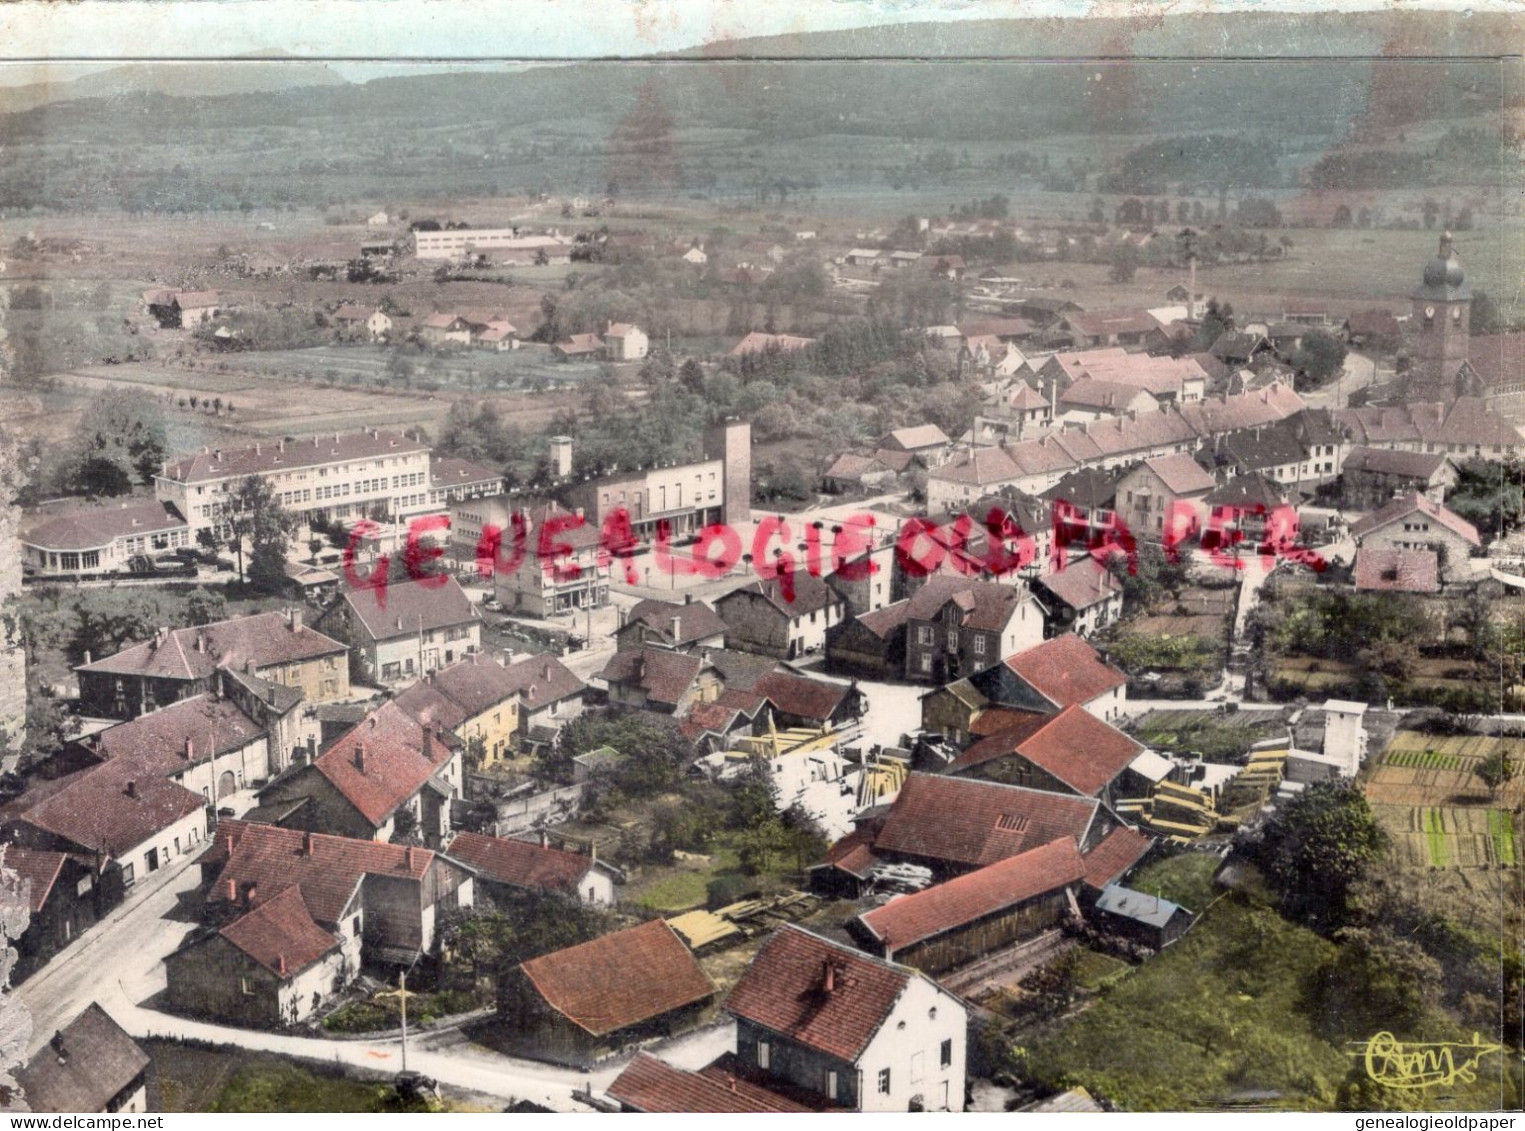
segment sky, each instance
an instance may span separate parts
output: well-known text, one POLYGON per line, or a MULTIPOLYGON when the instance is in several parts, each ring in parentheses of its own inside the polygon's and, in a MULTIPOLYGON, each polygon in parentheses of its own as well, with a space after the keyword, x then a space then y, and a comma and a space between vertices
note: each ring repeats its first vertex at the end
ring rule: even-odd
MULTIPOLYGON (((1353 10, 1384 7, 1383 0, 1016 0, 78 0, 72 3, 23 0, 0 5, 0 83, 35 81, 39 69, 19 63, 44 60, 90 62, 111 60, 224 57, 276 51, 304 58, 387 59, 547 59, 650 54, 694 47, 714 40, 920 21, 1055 16, 1119 16, 1160 8, 1176 13, 1212 10, 1314 11, 1340 6, 1353 10)), ((1511 0, 1405 0, 1403 8, 1492 10, 1504 8, 1511 0)), ((352 63, 335 68, 346 78, 359 79, 408 69, 352 63)), ((87 68, 77 65, 66 68, 70 78, 87 68)))

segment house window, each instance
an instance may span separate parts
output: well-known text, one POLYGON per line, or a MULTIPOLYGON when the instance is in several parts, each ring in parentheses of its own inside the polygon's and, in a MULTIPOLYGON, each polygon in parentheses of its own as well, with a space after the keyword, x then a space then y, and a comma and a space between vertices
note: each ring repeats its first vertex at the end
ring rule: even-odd
POLYGON ((76 890, 77 895, 82 897, 89 893, 93 885, 93 876, 87 875, 80 879, 77 885, 76 890))
POLYGON ((946 1039, 941 1042, 940 1055, 940 1066, 946 1068, 952 1066, 953 1056, 953 1043, 952 1039, 946 1039))
POLYGON ((836 1100, 838 1091, 838 1073, 833 1070, 828 1070, 825 1075, 825 1094, 828 1099, 836 1100))
POLYGON ((757 1047, 757 1063, 759 1068, 767 1070, 771 1068, 771 1047, 769 1042, 765 1041, 759 1041, 757 1047))
POLYGON ((981 635, 975 635, 972 639, 972 651, 975 656, 983 656, 985 652, 985 638, 981 635))
POLYGON ((246 977, 240 977, 239 981, 241 993, 247 996, 254 996, 256 992, 256 988, 252 978, 246 977))
POLYGON ((923 653, 919 658, 919 663, 920 671, 925 674, 929 674, 932 669, 932 655, 923 653))
POLYGON ((947 634, 947 651, 957 651, 959 639, 957 630, 950 629, 947 634))
POLYGON ((934 629, 930 626, 920 626, 918 629, 918 643, 924 645, 930 645, 934 643, 934 629))
POLYGON ((891 1071, 889 1067, 879 1070, 877 1086, 878 1094, 887 1095, 890 1093, 891 1085, 891 1071))

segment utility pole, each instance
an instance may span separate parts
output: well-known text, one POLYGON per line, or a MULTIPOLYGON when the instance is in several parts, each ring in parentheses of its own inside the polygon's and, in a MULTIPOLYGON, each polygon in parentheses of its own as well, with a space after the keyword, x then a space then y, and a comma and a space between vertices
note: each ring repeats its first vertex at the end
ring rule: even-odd
POLYGON ((407 999, 414 995, 406 989, 406 979, 409 971, 405 969, 399 972, 398 989, 393 991, 383 991, 376 994, 376 998, 395 998, 399 1000, 401 1016, 401 1072, 407 1072, 407 1049, 408 1045, 407 1012, 407 999))

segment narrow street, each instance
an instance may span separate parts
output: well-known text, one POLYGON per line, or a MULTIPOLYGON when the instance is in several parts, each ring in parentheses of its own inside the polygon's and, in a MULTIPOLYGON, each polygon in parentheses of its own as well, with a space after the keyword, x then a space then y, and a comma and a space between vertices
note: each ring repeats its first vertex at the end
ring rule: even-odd
MULTIPOLYGON (((33 1029, 28 1046, 29 1054, 45 1046, 55 1032, 96 1001, 133 1036, 191 1039, 390 1073, 403 1068, 400 1039, 329 1040, 252 1030, 186 1019, 147 1006, 166 987, 163 958, 177 948, 194 928, 193 907, 201 874, 192 857, 185 857, 134 893, 133 897, 14 992, 31 1015, 33 1029)), ((572 1099, 572 1091, 589 1085, 602 1091, 627 1062, 617 1058, 590 1074, 498 1054, 451 1032, 418 1034, 409 1039, 408 1067, 436 1078, 446 1090, 455 1087, 509 1101, 526 1098, 561 1113, 587 1109, 572 1099)), ((699 1067, 734 1047, 734 1026, 719 1024, 676 1039, 660 1051, 686 1066, 699 1067)))

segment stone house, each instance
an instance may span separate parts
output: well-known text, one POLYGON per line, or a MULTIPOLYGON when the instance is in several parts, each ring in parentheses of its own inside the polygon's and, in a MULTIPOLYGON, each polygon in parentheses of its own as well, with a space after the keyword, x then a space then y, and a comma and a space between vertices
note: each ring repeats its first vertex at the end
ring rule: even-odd
POLYGON ((97 717, 127 719, 187 697, 211 691, 217 669, 236 669, 299 692, 309 705, 348 698, 349 676, 343 643, 305 625, 300 608, 233 618, 201 626, 157 630, 153 638, 93 662, 87 653, 85 663, 76 668, 83 710, 97 717))
POLYGON ((1375 549, 1398 550, 1431 550, 1439 556, 1441 581, 1447 583, 1470 577, 1467 558, 1482 545, 1477 529, 1452 511, 1415 492, 1399 498, 1355 524, 1350 531, 1360 552, 1375 549))
POLYGON ((725 1004, 737 1022, 736 1066, 767 1087, 804 1093, 851 1111, 963 1111, 968 1015, 962 1000, 916 970, 875 958, 790 924, 779 929, 765 942, 725 1004))
POLYGON ((793 591, 791 599, 781 578, 759 579, 720 598, 716 603, 716 610, 725 623, 727 647, 787 660, 824 652, 827 630, 843 621, 847 614, 846 601, 822 579, 800 571, 792 576, 793 591))
POLYGON ((255 1028, 278 1028, 303 1022, 348 981, 349 969, 340 937, 318 925, 309 911, 300 886, 294 884, 257 903, 224 926, 198 932, 165 959, 168 1002, 177 1010, 255 1028))
POLYGON ((385 842, 414 834, 425 844, 436 848, 448 838, 451 827, 451 801, 464 795, 463 744, 455 736, 419 722, 395 701, 386 701, 308 765, 297 768, 261 791, 259 814, 286 828, 385 842))
POLYGON ((376 587, 350 588, 318 621, 323 628, 348 645, 371 678, 392 686, 409 683, 426 673, 456 662, 480 650, 481 616, 453 577, 444 576, 416 581, 394 582, 382 589, 376 587))
POLYGON ((716 990, 680 937, 662 920, 657 919, 523 962, 499 984, 499 1013, 520 1052, 535 1058, 586 1068, 636 1042, 676 1033, 693 1025, 711 1003, 716 990))

